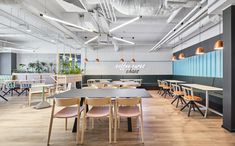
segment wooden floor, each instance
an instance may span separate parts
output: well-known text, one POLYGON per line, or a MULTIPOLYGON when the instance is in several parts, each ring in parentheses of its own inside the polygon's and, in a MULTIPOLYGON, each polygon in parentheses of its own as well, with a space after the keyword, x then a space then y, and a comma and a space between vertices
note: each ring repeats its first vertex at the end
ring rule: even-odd
MULTIPOLYGON (((145 146, 198 146, 235 146, 235 133, 230 133, 221 128, 222 118, 210 113, 208 118, 204 119, 198 112, 192 112, 192 117, 187 117, 187 109, 182 112, 173 105, 170 104, 172 97, 164 98, 157 95, 155 91, 148 91, 152 94, 153 98, 149 98, 143 99, 144 119, 144 130, 145 146)), ((49 121, 51 108, 37 110, 27 106, 27 97, 21 96, 15 96, 11 97, 7 97, 10 102, 6 102, 0 99, 0 146, 45 146, 46 144, 49 121)), ((85 141, 84 145, 95 146, 115 145, 118 146, 141 146, 140 140, 139 129, 134 127, 134 132, 127 132, 127 128, 126 119, 122 119, 121 123, 121 127, 118 131, 118 144, 108 144, 108 121, 105 119, 95 120, 95 129, 88 129, 85 134, 85 141)), ((64 129, 64 120, 60 119, 55 119, 52 131, 51 145, 56 146, 75 146, 75 134, 71 132, 74 119, 68 120, 69 128, 66 132, 64 129)), ((33 101, 40 101, 40 98, 36 99, 33 101)), ((137 125, 134 121, 132 125, 137 125)))

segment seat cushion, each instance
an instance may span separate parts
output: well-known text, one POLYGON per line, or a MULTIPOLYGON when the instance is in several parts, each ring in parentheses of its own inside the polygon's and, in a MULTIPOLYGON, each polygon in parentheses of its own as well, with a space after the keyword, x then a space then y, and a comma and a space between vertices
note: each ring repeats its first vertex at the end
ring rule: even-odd
POLYGON ((102 107, 93 107, 88 111, 86 116, 89 117, 95 117, 95 118, 108 116, 109 114, 109 107, 108 106, 104 106, 102 107))
POLYGON ((176 95, 184 95, 184 92, 182 91, 174 91, 173 94, 176 95))
MULTIPOLYGON (((78 113, 77 110, 79 109, 76 107, 66 107, 57 112, 54 116, 56 118, 69 118, 76 117, 78 113)), ((82 106, 80 109, 80 112, 84 111, 83 110, 82 106)))
POLYGON ((188 95, 190 96, 184 96, 185 99, 189 101, 202 101, 202 98, 198 96, 192 96, 188 95))
POLYGON ((117 114, 119 115, 117 116, 124 117, 135 117, 140 115, 141 114, 138 106, 120 106, 117 114))

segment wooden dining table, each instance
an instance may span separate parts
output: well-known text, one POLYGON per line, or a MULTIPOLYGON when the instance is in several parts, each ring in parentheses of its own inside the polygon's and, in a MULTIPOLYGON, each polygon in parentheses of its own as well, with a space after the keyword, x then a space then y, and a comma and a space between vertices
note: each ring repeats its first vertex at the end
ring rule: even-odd
MULTIPOLYGON (((74 89, 58 94, 55 95, 54 98, 80 98, 84 99, 85 97, 94 98, 102 98, 106 97, 117 98, 128 98, 126 97, 132 98, 136 97, 147 98, 151 98, 151 95, 144 89, 74 89)), ((127 118, 128 130, 130 132, 132 131, 132 127, 131 118, 127 118)), ((76 132, 76 119, 75 120, 73 128, 73 132, 76 132)))

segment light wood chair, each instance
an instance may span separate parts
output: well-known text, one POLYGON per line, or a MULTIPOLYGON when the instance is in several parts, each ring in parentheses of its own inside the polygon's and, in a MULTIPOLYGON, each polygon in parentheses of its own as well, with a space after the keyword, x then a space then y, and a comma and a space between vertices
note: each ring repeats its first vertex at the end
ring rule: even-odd
POLYGON ((193 107, 194 112, 196 107, 197 109, 201 114, 203 117, 204 115, 197 105, 196 102, 198 102, 202 101, 202 98, 198 96, 196 96, 193 94, 193 90, 191 88, 183 87, 182 86, 184 94, 184 99, 189 102, 182 108, 181 107, 181 112, 185 107, 189 106, 188 115, 189 117, 190 115, 191 110, 193 107))
MULTIPOLYGON (((84 131, 86 128, 86 119, 89 118, 93 118, 91 119, 98 118, 108 117, 109 119, 109 143, 113 142, 112 141, 112 124, 113 118, 112 113, 112 109, 111 98, 107 97, 105 98, 86 98, 85 101, 85 111, 87 111, 88 110, 88 112, 84 112, 83 119, 83 125, 81 137, 81 142, 83 145, 84 139, 84 131), (92 107, 89 110, 86 108, 90 106, 92 107)), ((92 128, 94 127, 94 122, 92 119, 92 128)))
POLYGON ((181 104, 186 104, 186 102, 183 97, 184 93, 181 89, 181 87, 179 85, 175 84, 171 84, 172 88, 173 92, 172 90, 173 98, 174 98, 172 102, 170 103, 173 104, 175 102, 177 102, 176 107, 177 108, 180 100, 181 104))
POLYGON ((117 119, 121 117, 125 117, 127 118, 134 117, 138 117, 139 119, 140 124, 141 138, 142 143, 144 143, 143 130, 143 116, 142 105, 142 101, 140 97, 135 97, 137 98, 118 98, 116 99, 115 114, 114 135, 114 141, 116 144, 117 138, 117 119))
POLYGON ((51 114, 50 122, 49 127, 48 138, 47 145, 49 145, 50 141, 51 134, 53 122, 54 117, 55 118, 61 118, 65 119, 65 130, 67 130, 67 119, 70 118, 77 118, 77 135, 76 142, 78 145, 79 138, 79 134, 80 118, 80 114, 83 110, 83 108, 80 108, 80 103, 81 99, 79 98, 71 98, 67 99, 63 98, 64 99, 60 98, 60 99, 55 98, 54 100, 53 98, 53 104, 51 114), (54 115, 55 107, 56 106, 64 107, 56 113, 54 115))
MULTIPOLYGON (((33 85, 33 83, 30 89, 29 90, 28 101, 28 105, 31 106, 32 97, 35 95, 41 95, 42 97, 43 91, 43 87, 41 86, 42 87, 33 86, 36 85, 43 84, 45 83, 39 83, 35 84, 33 85)), ((44 97, 45 95, 44 99, 46 96, 49 96, 49 94, 47 90, 44 90, 44 97)))

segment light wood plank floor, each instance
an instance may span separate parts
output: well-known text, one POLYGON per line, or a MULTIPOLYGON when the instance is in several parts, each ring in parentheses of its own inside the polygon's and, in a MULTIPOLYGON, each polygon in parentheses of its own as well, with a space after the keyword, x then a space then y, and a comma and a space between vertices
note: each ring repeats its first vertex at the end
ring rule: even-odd
MULTIPOLYGON (((187 109, 182 112, 173 105, 170 104, 173 98, 163 98, 156 94, 156 91, 149 91, 153 96, 153 98, 143 99, 144 119, 144 128, 145 146, 198 146, 235 146, 235 133, 230 133, 221 128, 222 118, 216 115, 210 113, 208 118, 204 119, 198 112, 192 112, 192 117, 187 117, 187 109)), ((27 97, 21 96, 14 96, 12 97, 8 96, 9 102, 6 102, 0 99, 0 146, 45 146, 46 144, 49 120, 51 108, 37 110, 27 106, 27 97)), ((141 146, 140 140, 139 129, 135 126, 133 130, 135 132, 127 132, 127 128, 126 119, 122 119, 121 123, 121 127, 118 131, 118 144, 108 144, 108 121, 104 119, 95 120, 95 129, 88 129, 85 134, 85 146, 103 146, 107 145, 130 146, 141 146)), ((75 146, 75 134, 71 132, 72 127, 74 120, 70 119, 68 122, 69 129, 65 132, 64 127, 64 120, 60 119, 55 119, 52 131, 51 145, 56 146, 75 146)), ((40 98, 34 98, 34 101, 40 101, 40 98)), ((133 125, 137 125, 135 121, 133 121, 133 125)))

